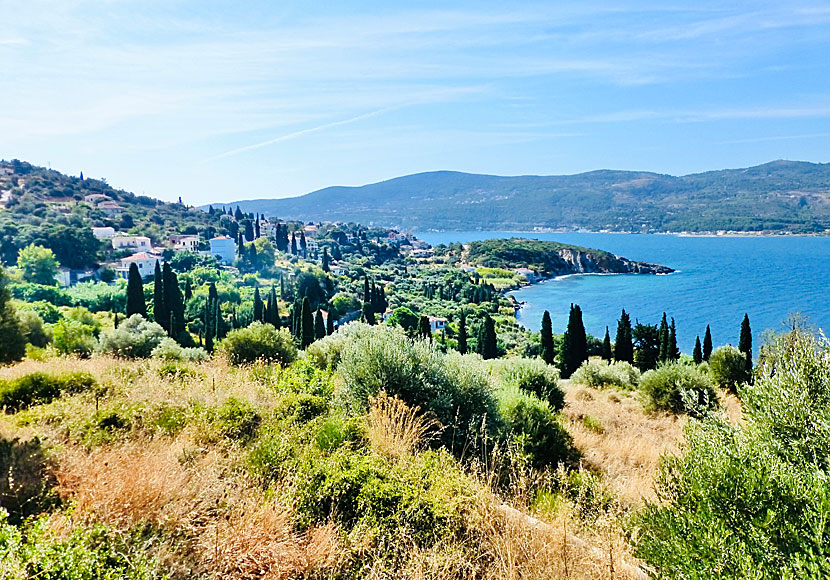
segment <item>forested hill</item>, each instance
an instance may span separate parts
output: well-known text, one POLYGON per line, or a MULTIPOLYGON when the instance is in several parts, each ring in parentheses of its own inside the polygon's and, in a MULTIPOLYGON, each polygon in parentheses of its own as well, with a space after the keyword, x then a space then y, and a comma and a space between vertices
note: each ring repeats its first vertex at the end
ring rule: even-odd
POLYGON ((200 234, 205 239, 215 233, 224 233, 220 213, 211 215, 196 208, 138 195, 111 187, 103 180, 71 176, 14 159, 13 161, 0 161, 0 263, 10 264, 16 261, 19 249, 32 243, 52 249, 60 264, 72 268, 85 268, 93 265, 102 257, 101 252, 108 244, 101 243, 92 235, 91 226, 111 226, 117 230, 131 234, 148 236, 154 244, 159 244, 174 234, 200 234))
POLYGON ((696 232, 716 230, 818 233, 830 230, 830 165, 781 160, 750 168, 713 171, 677 177, 655 173, 605 170, 574 175, 504 177, 443 171, 411 175, 359 187, 330 187, 295 198, 234 201, 244 211, 304 220, 337 220, 398 227, 416 230, 434 229, 453 230, 525 230, 536 228, 608 230, 615 231, 696 232))

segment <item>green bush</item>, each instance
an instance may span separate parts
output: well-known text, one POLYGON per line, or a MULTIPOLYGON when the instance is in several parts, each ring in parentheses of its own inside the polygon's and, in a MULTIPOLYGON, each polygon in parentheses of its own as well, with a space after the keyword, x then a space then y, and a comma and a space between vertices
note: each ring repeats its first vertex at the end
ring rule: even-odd
POLYGON ((359 322, 353 322, 339 328, 335 333, 316 341, 307 347, 306 352, 307 359, 316 366, 321 369, 335 368, 339 364, 344 348, 353 341, 371 334, 373 327, 367 324, 359 322))
POLYGON ((63 355, 72 355, 84 358, 88 357, 94 350, 96 346, 96 342, 91 328, 75 320, 62 319, 51 326, 52 336, 52 344, 56 351, 63 355))
POLYGON ((626 362, 620 360, 609 364, 607 361, 594 359, 584 362, 571 377, 572 382, 595 388, 603 388, 611 386, 628 390, 636 388, 639 382, 641 374, 637 368, 626 362))
POLYGON ((251 440, 256 434, 262 418, 250 402, 231 397, 224 401, 221 406, 212 411, 210 419, 219 437, 238 441, 245 443, 251 440))
POLYGON ((571 463, 578 458, 578 453, 572 445, 572 439, 560 422, 556 414, 547 401, 543 401, 516 386, 510 386, 497 391, 498 405, 504 425, 503 437, 518 454, 528 461, 533 467, 542 468, 563 463, 571 463))
POLYGON ((245 328, 237 329, 230 332, 220 345, 220 351, 226 355, 231 364, 238 365, 248 363, 253 363, 259 360, 278 363, 284 365, 291 363, 297 357, 297 350, 292 338, 287 329, 275 329, 273 325, 255 322, 245 328))
POLYGON ((134 314, 122 322, 117 329, 111 330, 102 334, 98 348, 100 352, 124 358, 140 358, 149 357, 154 349, 158 346, 167 335, 163 328, 156 323, 145 320, 140 314, 134 314))
POLYGON ((5 408, 6 412, 14 412, 33 405, 47 403, 58 397, 64 392, 75 393, 91 389, 95 384, 94 378, 90 374, 80 372, 55 375, 39 372, 33 372, 14 379, 0 380, 0 407, 5 408))
POLYGON ((444 427, 439 441, 458 454, 473 452, 482 447, 498 430, 499 417, 487 370, 479 356, 473 355, 462 356, 456 353, 445 355, 437 352, 428 341, 413 341, 406 337, 402 329, 380 325, 348 342, 343 351, 338 371, 345 383, 340 395, 343 405, 354 412, 363 412, 368 406, 368 399, 383 391, 404 401, 411 407, 420 407, 423 412, 431 412, 444 427))
POLYGON ((750 380, 750 374, 747 372, 745 355, 736 348, 728 345, 716 348, 712 353, 708 362, 710 375, 717 386, 736 392, 740 385, 750 380))
POLYGON ((640 389, 645 398, 645 405, 648 411, 667 411, 675 413, 687 413, 693 416, 702 416, 718 406, 717 395, 708 374, 699 368, 685 365, 675 362, 661 364, 657 369, 648 371, 641 376, 640 389))
POLYGON ((34 310, 19 310, 17 314, 20 322, 20 327, 27 344, 42 348, 46 347, 52 338, 44 327, 43 321, 34 310))
POLYGON ((635 520, 637 555, 655 570, 655 576, 676 579, 731 578, 773 579, 826 578, 830 569, 830 537, 824 530, 830 508, 830 346, 799 330, 779 338, 765 348, 765 364, 754 383, 739 387, 744 410, 743 421, 735 426, 716 414, 688 425, 684 455, 665 460, 656 485, 658 501, 648 504, 635 520))
POLYGON ((29 302, 18 304, 18 311, 35 311, 44 323, 51 324, 58 322, 61 319, 62 315, 61 311, 54 305, 46 301, 42 301, 29 302))
POLYGON ((528 393, 548 402, 554 410, 560 410, 564 405, 564 393, 558 384, 559 376, 558 370, 540 359, 516 358, 501 359, 495 363, 495 368, 503 383, 508 387, 512 386, 517 387, 528 393))
MULTIPOLYGON (((48 467, 47 460, 39 440, 35 438, 27 441, 0 439, 0 505, 6 512, 10 523, 18 525, 26 518, 52 508, 59 503, 59 498, 55 490, 56 480, 48 467)), ((0 509, 0 518, 2 518, 3 509, 0 509)))
POLYGON ((209 355, 203 348, 197 347, 182 348, 173 338, 166 337, 154 348, 151 354, 152 358, 157 358, 168 361, 189 362, 200 362, 208 359, 209 355))

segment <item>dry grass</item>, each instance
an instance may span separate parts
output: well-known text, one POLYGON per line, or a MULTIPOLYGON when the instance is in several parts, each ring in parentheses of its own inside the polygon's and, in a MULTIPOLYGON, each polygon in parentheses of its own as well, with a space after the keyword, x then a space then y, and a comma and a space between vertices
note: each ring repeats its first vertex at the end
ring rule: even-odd
POLYGON ((398 398, 388 396, 384 391, 374 397, 370 397, 370 406, 368 416, 368 437, 371 448, 377 453, 388 457, 397 458, 409 455, 432 436, 441 428, 440 422, 433 418, 419 413, 420 407, 411 408, 398 398))
POLYGON ((644 498, 653 498, 653 482, 659 466, 660 458, 663 454, 676 452, 683 436, 683 427, 687 419, 675 415, 646 413, 638 400, 631 395, 615 390, 599 390, 583 386, 578 386, 562 381, 567 395, 564 413, 567 428, 573 437, 575 444, 583 454, 583 463, 602 472, 607 483, 625 506, 633 506, 641 504, 644 498))

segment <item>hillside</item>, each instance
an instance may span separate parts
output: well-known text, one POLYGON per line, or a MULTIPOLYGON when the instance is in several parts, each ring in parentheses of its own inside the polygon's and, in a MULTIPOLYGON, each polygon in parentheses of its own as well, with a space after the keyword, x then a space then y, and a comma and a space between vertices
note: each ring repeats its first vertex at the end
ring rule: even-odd
POLYGON ((101 253, 107 248, 91 234, 91 226, 110 226, 127 234, 149 236, 154 244, 162 244, 173 234, 201 234, 204 241, 217 233, 225 233, 226 229, 219 214, 212 215, 182 204, 166 203, 152 197, 142 196, 111 187, 103 180, 71 176, 16 160, 10 162, 0 161, 0 263, 11 264, 15 262, 19 249, 33 242, 52 249, 60 264, 72 268, 90 267, 105 256, 101 253))
POLYGON ((830 164, 782 161, 775 161, 757 167, 714 171, 677 177, 647 172, 601 170, 574 175, 505 177, 442 171, 411 175, 359 187, 330 187, 295 198, 233 201, 245 211, 303 220, 335 220, 384 225, 416 230, 526 230, 536 228, 663 232, 727 230, 808 233, 824 232, 830 228, 830 164))

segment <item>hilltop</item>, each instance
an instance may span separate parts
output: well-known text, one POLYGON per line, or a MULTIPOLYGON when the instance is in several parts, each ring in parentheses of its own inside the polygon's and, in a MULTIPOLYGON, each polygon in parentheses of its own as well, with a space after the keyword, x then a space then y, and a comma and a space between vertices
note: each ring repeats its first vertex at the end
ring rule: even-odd
POLYGON ((303 220, 340 220, 417 230, 529 230, 534 228, 603 230, 627 232, 671 232, 752 231, 776 233, 823 233, 830 228, 830 165, 780 160, 754 167, 713 171, 682 176, 635 171, 602 170, 572 175, 507 177, 443 171, 414 174, 359 187, 329 187, 299 197, 234 201, 242 210, 303 220))

